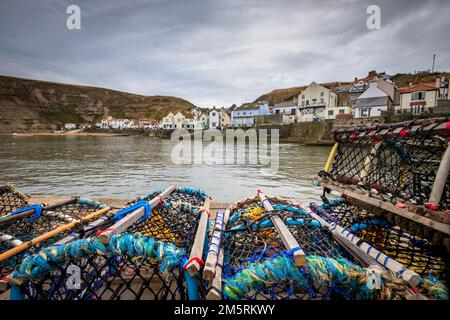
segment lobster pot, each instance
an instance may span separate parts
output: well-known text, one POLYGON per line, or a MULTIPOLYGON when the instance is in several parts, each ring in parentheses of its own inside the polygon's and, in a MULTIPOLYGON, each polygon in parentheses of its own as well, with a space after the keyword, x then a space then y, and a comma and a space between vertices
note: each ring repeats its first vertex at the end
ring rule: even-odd
POLYGON ((266 267, 276 262, 284 271, 280 269, 279 272, 285 272, 288 265, 293 267, 297 273, 305 273, 308 269, 300 269, 292 263, 292 253, 286 249, 280 236, 271 221, 271 217, 278 216, 288 228, 305 254, 307 258, 319 256, 323 259, 332 259, 341 261, 352 266, 359 267, 343 257, 349 256, 346 252, 332 237, 331 233, 310 216, 306 211, 287 202, 276 202, 272 199, 273 211, 266 212, 257 201, 252 202, 248 201, 243 205, 237 205, 238 209, 234 211, 230 217, 223 243, 224 251, 223 277, 224 283, 223 298, 230 299, 283 300, 288 299, 324 299, 340 297, 342 290, 347 291, 345 287, 338 284, 325 284, 317 278, 310 281, 302 281, 287 277, 276 277, 272 279, 253 277, 253 275, 263 275, 266 267), (240 282, 243 278, 250 283, 245 284, 240 282), (242 285, 248 289, 242 294, 242 285), (257 268, 262 268, 259 273, 254 273, 257 268), (238 289, 239 293, 233 292, 238 289))
MULTIPOLYGON (((420 125, 397 124, 370 130, 363 128, 347 129, 334 132, 334 138, 338 145, 337 152, 334 156, 330 171, 320 173, 324 179, 328 179, 335 182, 352 185, 366 191, 373 190, 384 200, 394 203, 401 202, 406 202, 416 205, 424 205, 428 203, 441 161, 449 161, 444 155, 448 147, 449 131, 446 127, 446 119, 436 119, 434 122, 420 125)), ((450 210, 450 174, 444 183, 443 191, 439 203, 435 203, 442 210, 450 210)))
POLYGON ((358 237, 372 246, 376 249, 391 257, 402 264, 409 269, 424 277, 431 275, 441 280, 446 280, 450 264, 449 254, 443 244, 439 243, 434 243, 429 239, 422 238, 412 233, 407 233, 400 227, 394 224, 388 219, 388 215, 383 212, 372 212, 356 205, 345 199, 339 198, 320 205, 313 203, 310 206, 312 211, 319 215, 329 223, 334 222, 353 233, 358 237))
MULTIPOLYGON (((153 208, 149 218, 141 222, 136 223, 129 228, 127 232, 145 236, 169 243, 173 243, 189 252, 192 246, 199 220, 200 209, 203 205, 207 196, 203 191, 186 187, 179 187, 162 200, 159 205, 153 208)), ((156 197, 152 194, 144 198, 146 200, 156 197)))
POLYGON ((56 248, 48 247, 41 252, 45 260, 31 256, 25 260, 14 274, 13 281, 21 282, 20 289, 24 299, 39 300, 160 300, 187 299, 187 292, 180 263, 185 259, 184 250, 179 250, 172 244, 163 243, 147 237, 128 234, 129 235, 113 236, 110 246, 104 246, 96 237, 77 240, 56 248), (33 274, 27 273, 31 265, 37 271, 33 274))
MULTIPOLYGON (((29 280, 21 288, 26 298, 33 299, 64 300, 84 299, 121 300, 163 300, 200 298, 197 279, 188 276, 183 268, 187 260, 186 253, 191 247, 198 223, 199 210, 206 198, 205 192, 190 188, 178 188, 160 200, 158 205, 151 209, 151 212, 131 225, 121 235, 113 234, 106 247, 96 236, 107 230, 113 230, 115 223, 123 219, 135 209, 128 210, 139 202, 148 201, 158 196, 159 192, 154 192, 130 202, 129 206, 107 219, 102 218, 90 225, 85 226, 83 232, 79 234, 80 239, 55 247, 44 248, 45 252, 53 253, 57 250, 63 252, 63 248, 79 249, 82 253, 67 257, 66 253, 62 254, 63 259, 55 263, 49 259, 52 271, 43 277, 39 275, 33 277, 21 275, 29 280)), ((32 256, 21 264, 18 270, 28 270, 27 265, 36 258, 32 256)))
MULTIPOLYGON (((39 236, 47 233, 57 228, 82 218, 107 206, 102 203, 80 198, 74 198, 69 201, 62 202, 59 204, 46 207, 33 206, 34 213, 27 216, 23 216, 0 223, 0 253, 6 252, 23 243, 31 240, 39 236), (37 211, 41 207, 41 212, 37 211)), ((21 260, 27 254, 39 251, 40 249, 65 237, 72 231, 66 231, 58 234, 26 250, 14 255, 8 259, 0 262, 0 269, 2 277, 8 275, 12 270, 21 260)))
POLYGON ((15 186, 9 185, 2 185, 0 188, 0 217, 17 210, 28 205, 27 197, 16 190, 15 186))

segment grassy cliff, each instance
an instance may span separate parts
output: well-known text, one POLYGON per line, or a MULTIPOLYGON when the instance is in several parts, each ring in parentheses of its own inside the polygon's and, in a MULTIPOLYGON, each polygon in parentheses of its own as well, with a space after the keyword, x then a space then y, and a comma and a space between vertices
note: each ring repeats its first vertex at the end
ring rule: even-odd
POLYGON ((192 103, 180 98, 165 96, 145 96, 101 88, 57 83, 4 76, 0 76, 0 131, 5 132, 14 131, 58 129, 62 124, 69 122, 96 122, 105 115, 110 115, 114 117, 123 117, 135 119, 144 118, 160 119, 169 112, 187 111, 195 107, 192 103))

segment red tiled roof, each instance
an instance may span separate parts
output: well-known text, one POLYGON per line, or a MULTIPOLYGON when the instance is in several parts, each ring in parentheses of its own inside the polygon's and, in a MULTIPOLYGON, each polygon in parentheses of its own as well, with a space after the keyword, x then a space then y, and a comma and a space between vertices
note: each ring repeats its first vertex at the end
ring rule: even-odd
POLYGON ((420 91, 426 91, 435 90, 439 89, 434 82, 429 82, 431 83, 421 83, 414 85, 406 87, 402 87, 398 88, 398 92, 401 94, 404 93, 410 93, 420 91))

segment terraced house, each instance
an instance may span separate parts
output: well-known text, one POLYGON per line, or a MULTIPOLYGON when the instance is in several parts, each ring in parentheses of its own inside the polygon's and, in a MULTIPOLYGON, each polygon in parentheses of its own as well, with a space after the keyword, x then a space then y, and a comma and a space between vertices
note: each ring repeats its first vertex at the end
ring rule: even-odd
POLYGON ((326 119, 328 114, 327 115, 326 109, 335 108, 337 105, 338 96, 335 92, 323 86, 316 83, 317 82, 312 82, 298 97, 299 115, 298 122, 304 122, 321 121, 326 119))
POLYGON ((418 114, 427 113, 437 106, 439 101, 448 99, 448 83, 446 83, 444 77, 437 77, 435 82, 412 84, 406 87, 400 87, 398 91, 400 98, 400 112, 409 112, 418 115, 418 114))
POLYGON ((257 104, 245 104, 239 107, 235 108, 232 112, 231 118, 231 122, 233 127, 252 127, 255 122, 255 117, 265 115, 269 115, 269 105, 265 102, 257 104))

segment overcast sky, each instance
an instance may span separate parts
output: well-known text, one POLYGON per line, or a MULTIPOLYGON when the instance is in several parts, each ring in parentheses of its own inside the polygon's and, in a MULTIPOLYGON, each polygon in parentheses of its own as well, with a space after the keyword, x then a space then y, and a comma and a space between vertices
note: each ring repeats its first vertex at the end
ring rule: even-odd
POLYGON ((431 68, 433 52, 437 54, 436 70, 450 70, 450 0, 424 1, 373 0, 369 1, 303 1, 223 0, 219 1, 109 0, 64 1, 60 0, 0 0, 0 74, 52 81, 98 86, 147 95, 168 95, 182 97, 201 107, 222 106, 251 101, 261 95, 274 89, 304 85, 311 82, 346 81, 366 75, 368 70, 374 69, 392 74, 431 68), (66 7, 75 3, 81 7, 81 30, 67 30, 66 25, 66 7), (381 30, 370 31, 366 26, 368 4, 378 4, 381 9, 381 30))

